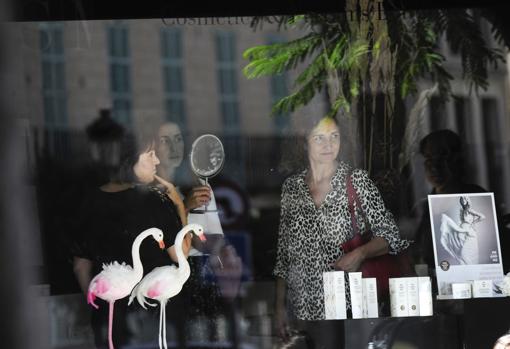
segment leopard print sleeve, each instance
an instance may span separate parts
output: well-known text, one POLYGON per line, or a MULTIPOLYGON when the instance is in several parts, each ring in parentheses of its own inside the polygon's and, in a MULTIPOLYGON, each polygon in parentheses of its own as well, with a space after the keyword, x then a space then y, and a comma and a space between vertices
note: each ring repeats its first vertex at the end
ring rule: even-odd
POLYGON ((282 185, 279 225, 277 245, 277 253, 275 266, 273 271, 273 275, 280 277, 286 280, 288 279, 288 272, 290 263, 288 251, 289 251, 289 241, 287 221, 289 219, 286 208, 289 203, 287 201, 288 196, 286 194, 288 189, 289 183, 289 178, 282 185))
POLYGON ((374 235, 384 238, 389 244, 389 254, 396 254, 409 247, 412 241, 401 238, 399 231, 392 214, 386 207, 378 189, 370 178, 365 170, 357 169, 353 171, 352 177, 353 183, 361 203, 362 209, 365 215, 371 230, 374 235))

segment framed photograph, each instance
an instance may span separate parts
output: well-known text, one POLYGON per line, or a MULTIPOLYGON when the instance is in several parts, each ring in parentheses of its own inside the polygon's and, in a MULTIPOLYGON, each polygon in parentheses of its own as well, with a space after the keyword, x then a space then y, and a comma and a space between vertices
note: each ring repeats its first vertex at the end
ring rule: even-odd
POLYGON ((428 195, 428 200, 430 211, 431 230, 433 239, 438 290, 438 299, 452 298, 452 283, 468 282, 474 280, 493 280, 493 297, 501 294, 499 286, 504 275, 503 271, 498 226, 493 193, 468 193, 462 194, 428 195))

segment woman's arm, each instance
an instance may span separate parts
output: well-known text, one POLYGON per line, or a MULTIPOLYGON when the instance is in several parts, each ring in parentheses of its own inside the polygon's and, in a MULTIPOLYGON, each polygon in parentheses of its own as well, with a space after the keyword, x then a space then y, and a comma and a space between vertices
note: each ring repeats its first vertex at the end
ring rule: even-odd
POLYGON ((392 214, 386 207, 378 189, 369 177, 367 172, 363 170, 354 170, 352 176, 353 184, 355 188, 369 227, 374 237, 380 237, 387 241, 388 247, 387 253, 392 254, 396 254, 405 249, 413 242, 411 240, 403 239, 401 236, 392 214))
POLYGON ((389 244, 384 238, 380 237, 375 237, 367 243, 344 255, 336 261, 333 265, 336 270, 341 270, 349 272, 354 272, 358 271, 360 267, 364 260, 370 258, 379 256, 388 253, 389 248, 389 244))
POLYGON ((480 212, 475 211, 470 209, 468 212, 474 216, 474 223, 478 223, 483 220, 485 219, 485 215, 484 215, 480 212))
POLYGON ((287 285, 285 280, 280 277, 276 277, 276 295, 275 312, 275 316, 277 332, 281 339, 285 341, 288 340, 289 335, 288 330, 288 323, 286 311, 286 299, 287 285))
POLYGON ((73 257, 73 270, 78 282, 82 292, 86 295, 88 291, 88 287, 92 278, 92 262, 88 259, 83 258, 79 257, 73 257))
POLYGON ((159 176, 155 175, 155 179, 165 187, 167 195, 174 204, 176 206, 178 214, 181 220, 182 225, 187 225, 187 213, 186 208, 182 199, 180 195, 173 184, 159 176))
POLYGON ((207 204, 211 199, 211 188, 208 186, 202 185, 204 186, 197 186, 192 188, 191 190, 186 196, 184 200, 185 208, 187 213, 192 210, 207 204))
POLYGON ((288 276, 290 266, 289 245, 290 241, 288 235, 289 231, 288 222, 292 218, 287 209, 287 188, 290 182, 286 180, 282 187, 280 211, 280 217, 278 233, 277 251, 276 262, 273 272, 276 278, 276 292, 275 313, 275 317, 278 335, 285 341, 289 338, 286 308, 286 304, 287 284, 286 279, 288 276))
POLYGON ((457 233, 464 233, 468 235, 470 234, 470 230, 466 229, 461 226, 460 226, 447 215, 443 213, 441 216, 441 221, 440 230, 442 234, 448 234, 453 231, 457 233))

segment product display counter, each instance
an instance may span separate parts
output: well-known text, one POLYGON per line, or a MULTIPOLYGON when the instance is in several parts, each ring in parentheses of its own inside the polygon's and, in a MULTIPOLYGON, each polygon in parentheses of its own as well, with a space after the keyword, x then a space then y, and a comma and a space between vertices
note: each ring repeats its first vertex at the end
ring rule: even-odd
POLYGON ((460 300, 434 300, 434 315, 425 317, 383 317, 374 319, 344 320, 346 339, 346 348, 371 348, 370 343, 376 348, 398 348, 473 349, 491 349, 497 339, 508 331, 510 327, 510 298, 476 298, 460 300), (386 346, 381 346, 384 342, 386 346))
MULTIPOLYGON (((382 316, 378 318, 338 320, 327 320, 345 327, 345 348, 350 349, 380 348, 447 349, 492 349, 493 343, 510 329, 510 297, 503 298, 475 298, 460 300, 434 300, 434 315, 421 317, 396 317, 382 316)), ((39 300, 35 309, 42 309, 40 313, 49 314, 50 322, 44 322, 47 333, 51 334, 47 348, 74 349, 90 348, 93 344, 93 337, 89 325, 90 307, 85 304, 82 294, 51 296, 38 289, 39 300)), ((239 336, 239 349, 248 348, 279 348, 280 343, 275 330, 273 302, 274 286, 272 282, 259 282, 247 285, 247 292, 239 303, 236 323, 239 336)), ((209 341, 202 335, 203 323, 199 319, 191 328, 193 340, 189 341, 190 348, 235 348, 232 342, 218 338, 214 341, 209 341)), ((158 346, 151 334, 144 334, 144 328, 158 325, 156 318, 150 321, 144 320, 137 334, 137 340, 131 344, 130 348, 158 346)), ((168 337, 169 348, 175 347, 175 334, 170 330, 168 337)), ((225 322, 218 321, 217 325, 229 331, 225 322)))

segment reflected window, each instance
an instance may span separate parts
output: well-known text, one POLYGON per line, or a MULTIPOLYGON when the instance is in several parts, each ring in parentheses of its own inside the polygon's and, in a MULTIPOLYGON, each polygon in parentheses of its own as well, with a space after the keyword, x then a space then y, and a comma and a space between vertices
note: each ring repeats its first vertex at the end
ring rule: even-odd
POLYGON ((470 105, 470 101, 466 97, 462 96, 454 96, 454 100, 455 120, 456 124, 457 132, 462 139, 466 141, 470 139, 472 135, 471 128, 470 119, 472 112, 470 105))
POLYGON ((238 96, 237 71, 235 49, 235 38, 233 32, 216 32, 216 52, 218 71, 218 77, 220 101, 220 109, 222 117, 222 122, 225 132, 232 134, 239 133, 240 122, 238 96))
MULTIPOLYGON (((285 97, 289 94, 288 87, 288 75, 286 71, 282 73, 277 75, 270 75, 270 80, 271 108, 281 99, 285 97)), ((273 120, 277 133, 281 135, 288 128, 289 124, 289 113, 278 113, 273 116, 273 120)), ((268 44, 274 44, 286 41, 281 37, 281 36, 271 35, 268 38, 268 44)))
POLYGON ((467 181, 475 183, 478 181, 476 177, 477 169, 477 162, 472 160, 476 158, 476 152, 475 148, 474 135, 472 128, 473 111, 471 107, 470 99, 464 96, 454 96, 453 100, 455 117, 456 129, 457 133, 465 144, 466 171, 465 178, 467 181))
POLYGON ((42 81, 44 108, 45 123, 48 128, 63 128, 67 126, 67 114, 65 88, 65 61, 63 45, 63 27, 61 23, 43 23, 40 28, 40 42, 42 65, 42 81))
POLYGON ((108 35, 108 47, 110 71, 110 89, 112 101, 112 115, 114 119, 126 127, 131 127, 132 121, 131 115, 132 111, 132 105, 130 69, 129 33, 127 25, 121 22, 116 22, 108 26, 107 31, 108 35))
POLYGON ((244 162, 243 149, 241 138, 238 87, 238 77, 237 79, 238 68, 236 62, 236 49, 234 33, 226 31, 217 31, 215 36, 216 48, 218 86, 220 114, 222 119, 221 123, 224 134, 223 138, 226 156, 225 173, 231 173, 240 183, 244 182, 245 175, 243 166, 244 162))
POLYGON ((41 61, 42 73, 42 87, 43 103, 44 121, 46 132, 45 142, 49 153, 58 157, 65 157, 69 152, 66 133, 64 131, 68 124, 68 117, 66 91, 65 72, 65 60, 63 40, 63 23, 42 23, 39 30, 40 38, 41 61))
POLYGON ((446 105, 442 102, 440 98, 434 95, 430 100, 429 104, 430 108, 430 118, 429 116, 430 124, 430 131, 434 131, 443 129, 447 128, 447 120, 446 105))
POLYGON ((482 119, 485 153, 487 161, 487 170, 490 190, 498 193, 503 191, 501 180, 503 172, 502 166, 504 162, 503 156, 504 152, 503 146, 500 135, 501 125, 498 109, 497 100, 494 98, 482 98, 482 119))
POLYGON ((166 27, 161 30, 161 50, 163 75, 164 93, 164 99, 165 117, 167 121, 171 121, 177 123, 180 127, 182 132, 186 133, 187 127, 187 121, 185 103, 183 73, 183 60, 182 37, 182 31, 178 28, 170 28, 166 27))

